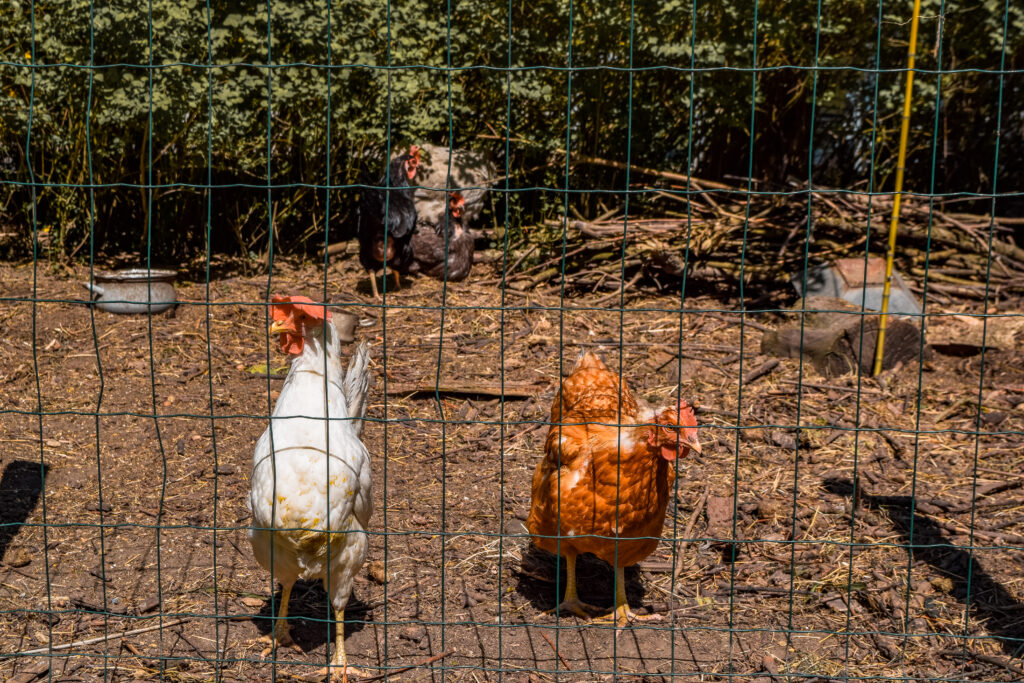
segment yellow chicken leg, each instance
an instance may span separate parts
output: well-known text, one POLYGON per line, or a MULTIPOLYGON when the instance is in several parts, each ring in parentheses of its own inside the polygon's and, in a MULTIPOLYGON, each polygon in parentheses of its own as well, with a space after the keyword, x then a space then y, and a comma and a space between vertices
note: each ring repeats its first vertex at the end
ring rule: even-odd
POLYGON ((334 609, 336 628, 335 639, 336 643, 335 654, 328 670, 331 682, 340 681, 347 683, 349 675, 357 678, 362 678, 368 675, 360 669, 348 665, 344 642, 344 609, 334 609))
POLYGON ((378 289, 376 280, 377 276, 377 272, 373 270, 368 271, 370 276, 371 289, 374 297, 376 300, 380 300, 380 295, 378 289))
POLYGON ((589 619, 592 611, 596 611, 600 609, 579 600, 577 592, 576 571, 576 554, 566 552, 567 581, 564 600, 556 607, 545 613, 551 614, 566 611, 570 612, 582 618, 589 619))
POLYGON ((624 627, 635 621, 656 621, 662 619, 661 615, 656 614, 640 616, 632 612, 628 604, 625 585, 624 567, 615 567, 615 607, 612 613, 593 621, 598 624, 613 624, 618 628, 624 627))
POLYGON ((300 648, 295 644, 290 635, 290 629, 287 623, 288 605, 294 582, 282 584, 282 593, 277 618, 274 623, 274 627, 271 634, 259 638, 257 642, 265 642, 271 645, 262 651, 261 656, 265 657, 272 652, 274 640, 279 647, 289 647, 301 652, 300 648))

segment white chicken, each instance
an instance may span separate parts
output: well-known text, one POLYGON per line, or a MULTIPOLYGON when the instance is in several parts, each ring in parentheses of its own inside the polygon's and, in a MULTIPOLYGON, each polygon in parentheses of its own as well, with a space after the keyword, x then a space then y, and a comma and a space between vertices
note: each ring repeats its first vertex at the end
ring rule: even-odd
POLYGON ((286 620, 291 589, 297 579, 322 580, 336 615, 336 651, 330 667, 332 677, 363 674, 348 664, 344 646, 344 615, 354 578, 364 562, 368 544, 366 531, 372 512, 371 466, 368 451, 360 440, 369 384, 368 351, 366 344, 360 344, 345 373, 341 365, 339 335, 325 307, 301 296, 273 296, 271 334, 280 334, 280 349, 294 357, 267 429, 258 441, 254 454, 249 502, 254 520, 248 535, 257 561, 282 583, 282 596, 272 636, 280 646, 293 645, 286 620))

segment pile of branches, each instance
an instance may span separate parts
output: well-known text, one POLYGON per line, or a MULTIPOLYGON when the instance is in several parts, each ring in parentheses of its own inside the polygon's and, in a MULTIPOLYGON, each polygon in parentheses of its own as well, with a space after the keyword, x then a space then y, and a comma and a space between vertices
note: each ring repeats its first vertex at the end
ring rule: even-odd
MULTIPOLYGON (((611 210, 590 220, 576 213, 573 218, 547 220, 548 231, 567 231, 563 268, 563 253, 518 271, 536 248, 515 254, 507 278, 511 288, 524 291, 536 288, 618 291, 624 281, 630 288, 645 276, 656 286, 676 286, 683 275, 698 281, 723 282, 784 282, 804 268, 805 252, 809 263, 826 262, 845 257, 863 257, 866 249, 873 255, 884 256, 894 196, 827 190, 807 192, 749 193, 745 188, 632 166, 634 172, 652 174, 671 183, 666 189, 650 188, 650 194, 668 203, 657 218, 627 217, 619 210, 611 210)), ((988 281, 989 294, 1018 295, 1024 293, 1024 250, 1012 242, 1012 232, 1024 224, 1024 218, 1002 218, 944 210, 936 199, 903 194, 895 257, 897 266, 911 282, 922 283, 927 268, 929 294, 983 299, 988 281)), ((616 162, 584 157, 585 162, 616 166, 616 162)))

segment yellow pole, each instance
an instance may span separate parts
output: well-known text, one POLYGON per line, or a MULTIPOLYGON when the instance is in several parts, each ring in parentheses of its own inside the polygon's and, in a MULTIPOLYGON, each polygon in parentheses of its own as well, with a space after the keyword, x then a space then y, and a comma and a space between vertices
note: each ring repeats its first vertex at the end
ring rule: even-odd
POLYGON ((911 108, 912 92, 920 7, 920 0, 914 1, 907 61, 908 67, 898 155, 898 163, 886 258, 885 278, 881 306, 881 314, 874 359, 873 377, 881 372, 884 349, 885 334, 887 323, 887 312, 890 294, 896 238, 901 208, 901 200, 911 108))

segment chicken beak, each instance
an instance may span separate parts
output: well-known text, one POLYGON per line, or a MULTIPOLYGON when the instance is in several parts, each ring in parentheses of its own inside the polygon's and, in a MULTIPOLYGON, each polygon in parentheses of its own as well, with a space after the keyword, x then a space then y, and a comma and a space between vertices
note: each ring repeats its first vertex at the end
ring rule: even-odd
POLYGON ((702 448, 696 435, 696 434, 685 437, 684 443, 686 447, 698 454, 702 454, 702 448))
POLYGON ((269 332, 271 335, 280 334, 285 334, 289 333, 293 334, 296 332, 293 326, 288 321, 282 320, 274 320, 269 327, 269 332))

